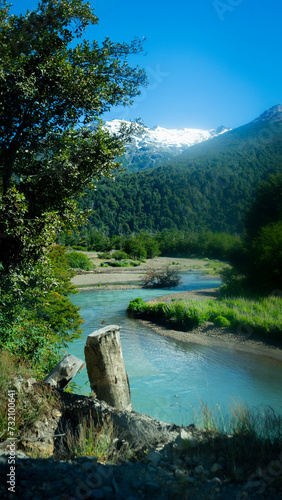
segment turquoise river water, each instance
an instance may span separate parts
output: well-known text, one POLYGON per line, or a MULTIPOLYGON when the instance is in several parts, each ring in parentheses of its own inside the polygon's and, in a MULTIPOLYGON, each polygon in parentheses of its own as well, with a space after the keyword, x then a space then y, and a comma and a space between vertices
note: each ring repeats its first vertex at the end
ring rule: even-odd
MULTIPOLYGON (((282 413, 281 389, 282 371, 282 363, 267 357, 257 356, 225 348, 195 344, 188 344, 158 335, 150 329, 127 317, 126 308, 130 301, 139 296, 145 300, 179 291, 212 288, 219 285, 219 281, 211 278, 206 279, 194 273, 188 273, 182 277, 182 284, 173 289, 149 290, 142 289, 82 291, 71 300, 81 308, 81 313, 84 320, 84 337, 77 340, 68 346, 67 352, 84 359, 84 347, 87 335, 106 325, 115 324, 121 327, 121 340, 126 369, 129 377, 133 407, 137 411, 166 422, 187 425, 193 422, 194 410, 198 410, 201 401, 212 409, 223 414, 229 413, 230 407, 233 403, 248 403, 249 407, 263 408, 268 405, 278 413, 282 413)), ((82 394, 90 394, 90 388, 85 368, 74 380, 82 394)))

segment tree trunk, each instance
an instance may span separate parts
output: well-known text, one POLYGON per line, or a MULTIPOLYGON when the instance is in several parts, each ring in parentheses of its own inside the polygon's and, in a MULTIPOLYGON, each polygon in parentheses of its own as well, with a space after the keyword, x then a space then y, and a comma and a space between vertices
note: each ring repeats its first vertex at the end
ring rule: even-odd
POLYGON ((85 363, 80 359, 68 353, 56 366, 44 380, 45 383, 49 384, 62 389, 66 387, 71 381, 76 374, 85 367, 85 363))
POLYGON ((122 351, 119 331, 120 326, 111 325, 94 332, 87 337, 85 348, 85 357, 87 370, 91 388, 95 396, 99 399, 120 410, 132 410, 131 398, 128 378, 126 373, 122 351))

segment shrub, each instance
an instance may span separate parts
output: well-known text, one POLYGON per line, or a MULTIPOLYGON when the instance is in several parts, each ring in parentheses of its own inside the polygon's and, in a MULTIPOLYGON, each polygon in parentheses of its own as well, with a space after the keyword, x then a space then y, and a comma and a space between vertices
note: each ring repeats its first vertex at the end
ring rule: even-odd
POLYGON ((72 247, 70 247, 74 250, 79 251, 87 251, 87 247, 79 245, 72 245, 72 247))
POLYGON ((144 288, 157 288, 174 287, 181 283, 181 278, 177 275, 177 271, 172 266, 167 266, 159 271, 157 271, 151 268, 148 268, 146 273, 141 282, 144 288))
POLYGON ((217 316, 213 321, 213 322, 216 326, 223 327, 229 327, 231 326, 231 322, 226 318, 223 316, 217 316))
POLYGON ((67 262, 70 267, 74 269, 81 269, 91 271, 89 270, 93 269, 93 265, 88 257, 84 254, 80 252, 70 252, 66 254, 66 256, 67 262))
POLYGON ((110 253, 111 252, 105 252, 101 253, 98 253, 98 258, 101 259, 111 259, 112 257, 110 253))
POLYGON ((130 266, 129 262, 125 261, 114 261, 109 264, 113 267, 130 267, 130 266))
POLYGON ((127 253, 123 251, 118 250, 116 251, 112 254, 112 258, 114 258, 116 260, 120 261, 128 258, 128 254, 127 253))

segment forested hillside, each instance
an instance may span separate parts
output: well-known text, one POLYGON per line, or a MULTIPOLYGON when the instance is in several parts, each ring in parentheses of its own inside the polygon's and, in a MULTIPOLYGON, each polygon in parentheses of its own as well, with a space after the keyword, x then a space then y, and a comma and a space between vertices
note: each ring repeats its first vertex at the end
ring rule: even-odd
POLYGON ((272 113, 263 115, 258 119, 251 123, 193 147, 177 157, 169 164, 142 172, 121 175, 114 180, 104 180, 99 183, 96 191, 88 190, 80 201, 81 207, 93 209, 89 219, 89 229, 94 227, 108 235, 133 233, 141 230, 154 231, 168 229, 174 229, 194 231, 207 230, 234 233, 241 233, 246 210, 251 204, 256 187, 260 181, 266 179, 270 174, 281 170, 282 150, 282 114, 279 106, 272 108, 272 113))

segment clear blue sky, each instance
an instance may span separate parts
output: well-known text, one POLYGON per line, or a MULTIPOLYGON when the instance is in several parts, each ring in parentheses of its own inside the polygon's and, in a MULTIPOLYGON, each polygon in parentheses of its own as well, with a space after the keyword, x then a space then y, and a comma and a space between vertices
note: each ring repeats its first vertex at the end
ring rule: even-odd
MULTIPOLYGON (((208 129, 223 125, 233 128, 247 123, 275 104, 282 104, 282 0, 176 0, 172 1, 160 0, 89 0, 99 20, 99 25, 89 28, 86 33, 86 38, 100 41, 107 36, 113 41, 120 42, 124 41, 128 42, 135 37, 147 39, 144 52, 131 58, 130 63, 146 68, 149 78, 149 87, 143 91, 141 96, 137 97, 132 108, 117 108, 103 118, 108 119, 133 119, 140 116, 148 127, 158 125, 169 128, 181 128, 186 127, 208 129)), ((32 11, 38 3, 34 0, 11 0, 14 6, 12 11, 25 13, 27 8, 32 11)))

